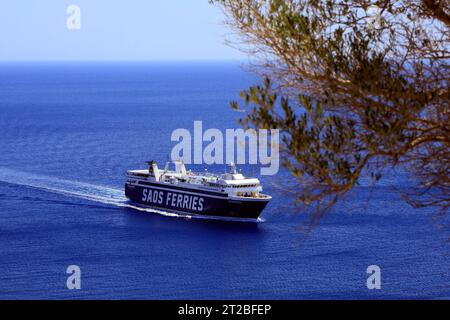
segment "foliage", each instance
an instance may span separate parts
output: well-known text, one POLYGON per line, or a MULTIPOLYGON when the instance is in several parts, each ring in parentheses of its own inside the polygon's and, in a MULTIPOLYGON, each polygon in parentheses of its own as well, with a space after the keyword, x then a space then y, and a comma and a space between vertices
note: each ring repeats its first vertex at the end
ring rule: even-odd
POLYGON ((278 128, 282 131, 283 162, 300 184, 298 200, 306 204, 316 203, 328 208, 355 186, 364 174, 368 174, 375 182, 390 168, 400 165, 413 175, 419 186, 417 193, 405 195, 406 201, 415 206, 436 206, 443 215, 448 210, 450 199, 450 134, 449 82, 450 74, 450 2, 446 0, 322 0, 213 0, 215 4, 222 8, 227 18, 227 22, 239 35, 243 43, 237 44, 258 60, 258 69, 264 75, 264 84, 254 86, 242 92, 243 106, 234 100, 231 107, 245 109, 248 113, 242 121, 243 125, 261 128, 278 128))

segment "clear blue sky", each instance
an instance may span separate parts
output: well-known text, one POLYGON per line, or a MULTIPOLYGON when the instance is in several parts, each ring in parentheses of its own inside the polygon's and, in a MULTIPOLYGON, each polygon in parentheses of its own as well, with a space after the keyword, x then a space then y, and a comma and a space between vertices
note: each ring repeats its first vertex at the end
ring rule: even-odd
POLYGON ((0 2, 0 61, 21 60, 184 60, 209 59, 220 60, 245 58, 240 52, 224 44, 224 37, 230 35, 230 31, 223 24, 223 16, 219 9, 209 4, 207 0, 31 0, 5 0, 0 2), (69 30, 66 26, 67 17, 66 8, 73 3, 81 8, 81 30, 69 30))

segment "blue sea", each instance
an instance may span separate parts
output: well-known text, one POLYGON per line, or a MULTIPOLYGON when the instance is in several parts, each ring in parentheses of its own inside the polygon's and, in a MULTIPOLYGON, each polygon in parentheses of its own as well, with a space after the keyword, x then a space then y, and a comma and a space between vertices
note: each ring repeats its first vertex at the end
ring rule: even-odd
MULTIPOLYGON (((239 91, 258 81, 242 64, 231 62, 77 63, 44 63, 0 63, 0 299, 407 299, 450 299, 449 233, 444 227, 448 219, 436 219, 431 208, 413 209, 403 201, 399 191, 409 189, 413 184, 402 171, 389 173, 374 187, 362 184, 337 206, 307 235, 303 232, 306 213, 296 207, 290 195, 283 190, 283 180, 289 175, 281 169, 279 175, 261 177, 265 191, 274 197, 262 215, 264 223, 244 223, 191 219, 167 216, 160 212, 136 210, 125 201, 123 193, 124 174, 127 169, 145 168, 144 161, 154 159, 163 164, 175 143, 169 139, 176 128, 193 129, 194 120, 203 120, 203 128, 238 128, 237 119, 243 115, 232 110, 228 101, 238 99, 239 91), (68 265, 78 265, 81 270, 81 290, 69 290, 66 286, 68 265), (381 289, 368 290, 366 283, 369 265, 378 265, 381 271, 381 289)), ((241 168, 248 175, 259 175, 259 169, 247 164, 241 168)), ((215 165, 208 170, 221 172, 225 166, 215 165)))

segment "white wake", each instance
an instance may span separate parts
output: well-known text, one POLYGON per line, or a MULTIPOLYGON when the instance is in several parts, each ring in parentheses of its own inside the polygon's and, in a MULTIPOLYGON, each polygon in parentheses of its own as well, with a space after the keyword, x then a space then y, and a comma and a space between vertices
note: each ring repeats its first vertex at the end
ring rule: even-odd
MULTIPOLYGON (((240 219, 216 217, 179 214, 143 207, 130 203, 124 194, 124 190, 110 187, 80 182, 62 179, 59 178, 13 170, 4 167, 0 167, 0 182, 5 182, 10 184, 19 185, 30 188, 34 188, 53 193, 60 194, 65 196, 78 198, 115 206, 119 207, 130 208, 141 211, 160 214, 165 216, 185 218, 229 220, 234 221, 248 221, 245 219, 240 219)), ((252 222, 259 222, 263 221, 261 218, 252 222)))

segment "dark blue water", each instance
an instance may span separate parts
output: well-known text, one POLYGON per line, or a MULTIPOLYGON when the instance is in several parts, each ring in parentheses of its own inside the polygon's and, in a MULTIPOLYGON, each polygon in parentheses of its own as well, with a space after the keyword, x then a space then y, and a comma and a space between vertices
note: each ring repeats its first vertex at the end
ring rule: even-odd
MULTIPOLYGON (((239 91, 253 82, 254 78, 232 63, 44 64, 0 64, 0 299, 62 298, 139 298, 190 299, 209 298, 230 299, 375 298, 450 298, 450 281, 448 233, 439 228, 445 221, 433 221, 431 209, 412 210, 395 190, 409 188, 409 182, 401 175, 390 175, 372 189, 364 186, 357 188, 346 202, 335 208, 306 239, 299 230, 303 217, 291 215, 295 209, 290 198, 275 185, 282 183, 283 172, 272 178, 262 177, 266 192, 275 197, 264 213, 265 223, 249 224, 172 218, 123 206, 123 174, 127 169, 140 168, 145 160, 153 159, 164 162, 173 145, 169 137, 175 128, 193 129, 193 120, 202 120, 205 128, 234 128, 239 115, 228 108, 228 101, 236 98, 239 91), (67 290, 65 269, 72 264, 80 265, 82 274, 82 290, 67 290), (366 267, 373 264, 380 266, 382 275, 382 290, 368 290, 366 286, 366 267)), ((258 170, 250 166, 244 168, 248 174, 257 174, 258 170)))

